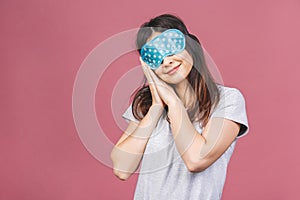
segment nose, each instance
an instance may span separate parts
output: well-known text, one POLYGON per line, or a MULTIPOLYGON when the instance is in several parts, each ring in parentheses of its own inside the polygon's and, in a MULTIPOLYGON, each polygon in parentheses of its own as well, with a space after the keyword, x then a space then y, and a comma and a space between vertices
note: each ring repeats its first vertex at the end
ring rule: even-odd
POLYGON ((166 56, 162 62, 163 65, 169 65, 173 64, 174 60, 172 59, 172 55, 170 56, 166 56))

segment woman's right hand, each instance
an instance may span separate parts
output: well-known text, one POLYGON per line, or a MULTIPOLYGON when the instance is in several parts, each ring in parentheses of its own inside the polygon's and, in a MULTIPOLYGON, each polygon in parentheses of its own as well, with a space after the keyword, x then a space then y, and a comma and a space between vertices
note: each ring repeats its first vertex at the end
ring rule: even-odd
POLYGON ((113 149, 110 156, 113 163, 113 168, 114 174, 122 180, 128 179, 138 168, 145 151, 148 141, 159 120, 164 110, 165 104, 160 97, 154 82, 150 74, 151 70, 149 66, 144 62, 140 59, 143 71, 147 79, 152 97, 152 104, 147 113, 139 123, 131 121, 128 127, 122 135, 113 149))
POLYGON ((152 97, 152 106, 150 107, 153 107, 157 109, 162 112, 164 110, 165 104, 162 100, 159 95, 156 87, 153 80, 148 71, 149 70, 151 70, 147 64, 141 59, 141 57, 140 56, 140 60, 143 71, 147 79, 151 93, 152 97))

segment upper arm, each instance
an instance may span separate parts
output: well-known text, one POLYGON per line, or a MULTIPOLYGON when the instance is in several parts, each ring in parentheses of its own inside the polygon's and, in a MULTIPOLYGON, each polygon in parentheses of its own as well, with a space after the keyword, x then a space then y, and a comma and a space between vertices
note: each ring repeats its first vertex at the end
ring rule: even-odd
POLYGON ((201 171, 205 169, 215 162, 228 148, 230 146, 237 136, 239 132, 240 128, 240 124, 234 121, 227 119, 219 117, 215 117, 210 119, 207 125, 204 129, 202 133, 202 135, 206 140, 206 144, 202 146, 200 154, 200 157, 199 168, 201 171))
POLYGON ((222 90, 221 98, 219 103, 212 113, 212 114, 206 126, 203 127, 202 136, 206 139, 206 143, 202 142, 200 147, 196 145, 194 152, 197 152, 197 155, 192 162, 192 169, 195 169, 195 171, 201 171, 205 169, 215 162, 218 158, 222 156, 234 141, 235 139, 246 135, 249 130, 247 117, 245 100, 243 94, 237 89, 229 88, 222 90), (199 147, 200 149, 200 159, 199 156, 199 147))

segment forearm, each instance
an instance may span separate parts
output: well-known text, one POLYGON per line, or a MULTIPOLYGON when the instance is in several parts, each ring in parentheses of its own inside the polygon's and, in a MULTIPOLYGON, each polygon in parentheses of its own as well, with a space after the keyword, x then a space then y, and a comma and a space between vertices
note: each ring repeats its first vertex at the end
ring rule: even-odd
POLYGON ((122 179, 126 179, 134 172, 135 172, 138 167, 146 147, 148 141, 160 117, 162 112, 159 108, 155 107, 150 107, 149 111, 145 116, 140 122, 138 127, 121 142, 112 149, 111 158, 113 162, 114 167, 114 171, 117 176, 122 179))
POLYGON ((181 156, 187 167, 190 171, 194 171, 197 166, 201 161, 200 153, 203 148, 205 144, 205 138, 200 134, 199 134, 190 120, 187 112, 184 106, 180 100, 175 101, 177 102, 172 103, 169 107, 168 115, 170 119, 170 123, 175 143, 178 151, 181 156))

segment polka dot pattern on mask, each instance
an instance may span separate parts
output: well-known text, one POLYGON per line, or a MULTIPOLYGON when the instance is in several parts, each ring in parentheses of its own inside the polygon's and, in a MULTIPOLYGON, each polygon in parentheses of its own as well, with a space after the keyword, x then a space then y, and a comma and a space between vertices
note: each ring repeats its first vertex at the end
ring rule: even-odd
POLYGON ((144 62, 150 66, 150 68, 155 69, 159 67, 165 57, 171 55, 176 54, 184 50, 185 48, 185 39, 184 34, 180 31, 176 29, 168 29, 157 36, 155 37, 144 45, 141 49, 141 56, 144 62))

